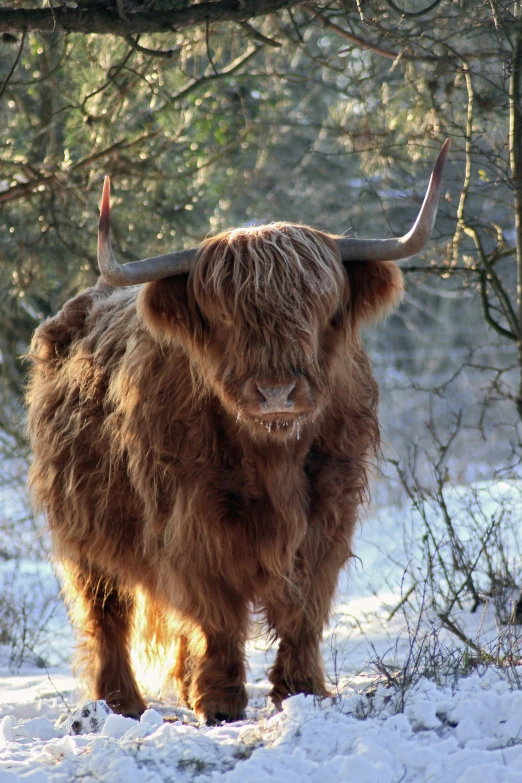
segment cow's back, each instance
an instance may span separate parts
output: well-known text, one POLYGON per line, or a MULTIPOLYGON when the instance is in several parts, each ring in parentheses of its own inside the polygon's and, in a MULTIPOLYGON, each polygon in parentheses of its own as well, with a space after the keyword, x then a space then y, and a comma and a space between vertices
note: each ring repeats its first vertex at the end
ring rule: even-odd
POLYGON ((136 290, 116 291, 104 285, 89 289, 67 303, 58 315, 45 321, 34 334, 30 355, 33 365, 27 397, 28 407, 28 425, 34 456, 29 481, 36 506, 45 513, 52 535, 55 552, 63 559, 77 560, 82 559, 103 564, 119 560, 119 568, 140 545, 140 501, 127 475, 118 438, 118 402, 114 398, 114 387, 131 351, 145 348, 152 341, 136 317, 136 290))

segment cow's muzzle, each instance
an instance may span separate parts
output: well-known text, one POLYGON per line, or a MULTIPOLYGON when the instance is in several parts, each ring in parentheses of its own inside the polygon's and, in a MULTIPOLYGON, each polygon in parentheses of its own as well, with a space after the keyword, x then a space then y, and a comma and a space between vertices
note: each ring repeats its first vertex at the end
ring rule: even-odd
POLYGON ((287 385, 264 385, 256 384, 257 389, 262 398, 259 404, 259 409, 262 414, 284 413, 290 413, 294 411, 294 401, 292 398, 292 394, 296 386, 295 382, 287 385))
POLYGON ((258 423, 279 425, 279 427, 288 426, 300 418, 314 416, 317 412, 317 406, 310 384, 302 373, 297 376, 279 378, 250 378, 244 385, 240 396, 237 401, 240 414, 242 420, 250 419, 258 423))

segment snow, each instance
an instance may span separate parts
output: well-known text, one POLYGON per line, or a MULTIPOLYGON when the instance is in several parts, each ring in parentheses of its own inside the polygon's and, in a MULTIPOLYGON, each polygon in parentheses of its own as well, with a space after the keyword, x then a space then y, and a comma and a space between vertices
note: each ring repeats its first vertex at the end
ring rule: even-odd
MULTIPOLYGON (((391 673, 400 671, 416 639, 415 613, 409 608, 409 627, 400 611, 389 618, 404 589, 404 567, 416 574, 423 564, 402 540, 406 510, 391 508, 362 525, 355 551, 361 559, 341 581, 338 599, 323 651, 334 698, 321 701, 301 694, 286 700, 278 713, 266 697, 270 687, 264 672, 273 654, 260 636, 249 643, 249 705, 245 721, 213 727, 201 726, 190 711, 180 707, 173 699, 152 692, 148 698, 150 707, 138 721, 111 713, 96 725, 96 733, 69 734, 74 720, 89 714, 67 661, 73 642, 61 607, 49 614, 50 640, 39 636, 34 654, 16 672, 10 671, 8 651, 0 647, 0 783, 66 783, 70 781, 120 783, 326 783, 518 783, 522 778, 522 669, 519 660, 499 661, 500 666, 476 666, 468 676, 439 675, 436 682, 415 671, 408 688, 387 687, 368 661, 385 660, 391 673)), ((483 495, 482 510, 489 519, 507 496, 513 496, 512 515, 521 510, 518 490, 506 483, 474 486, 472 494, 456 491, 452 500, 456 525, 473 500, 483 495)), ((15 576, 27 590, 35 573, 40 581, 34 609, 41 612, 41 599, 57 589, 49 565, 21 562, 15 576)), ((494 640, 501 630, 490 607, 477 616, 464 612, 458 618, 469 635, 494 640)), ((89 731, 87 717, 81 731, 89 731)), ((440 643, 457 644, 441 637, 440 643)), ((3 568, 0 577, 7 583, 3 568)))
POLYGON ((403 714, 395 714, 391 703, 375 716, 361 720, 356 716, 361 695, 353 691, 334 703, 329 699, 319 703, 311 697, 299 695, 284 701, 282 712, 264 715, 251 708, 247 721, 213 728, 181 722, 163 723, 158 710, 148 710, 140 722, 110 714, 100 734, 69 736, 54 727, 52 721, 42 717, 18 722, 14 716, 4 717, 1 725, 0 762, 0 782, 33 780, 26 773, 38 773, 41 783, 61 783, 72 779, 114 781, 218 781, 225 783, 257 783, 261 781, 331 783, 353 780, 362 783, 395 783, 413 781, 442 781, 449 783, 519 781, 522 770, 522 692, 511 690, 502 673, 491 668, 462 679, 455 689, 437 686, 426 680, 419 682, 403 714))

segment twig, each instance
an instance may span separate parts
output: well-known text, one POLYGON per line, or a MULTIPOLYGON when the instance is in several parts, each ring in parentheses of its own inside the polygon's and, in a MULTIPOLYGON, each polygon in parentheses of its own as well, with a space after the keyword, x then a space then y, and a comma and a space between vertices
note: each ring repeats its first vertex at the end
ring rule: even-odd
POLYGON ((417 56, 405 54, 402 52, 395 52, 385 49, 349 32, 348 31, 332 22, 315 8, 303 2, 300 6, 322 23, 325 28, 329 29, 360 47, 366 49, 386 58, 394 60, 401 58, 407 60, 412 60, 431 61, 439 62, 440 58, 421 55, 417 56))
POLYGON ((473 266, 462 267, 433 265, 425 266, 419 266, 413 265, 405 266, 401 265, 401 270, 403 273, 428 273, 440 275, 447 275, 449 276, 459 274, 480 274, 481 270, 477 267, 473 266))
POLYGON ((26 31, 24 29, 22 36, 18 52, 14 62, 9 73, 6 78, 0 90, 0 101, 6 88, 20 60, 23 51, 25 40, 26 35, 26 31))
POLYGON ((48 679, 52 687, 57 695, 63 703, 69 714, 71 713, 71 709, 67 703, 64 697, 57 688, 52 679, 47 666, 44 662, 44 667, 46 671, 48 679))
POLYGON ((456 636, 461 641, 476 652, 488 662, 493 664, 495 659, 488 653, 487 653, 476 643, 472 639, 465 635, 463 631, 450 619, 446 613, 440 612, 438 616, 444 627, 456 636))
POLYGON ((468 64, 465 61, 462 66, 466 82, 467 96, 467 112, 465 134, 465 168, 464 179, 461 190, 457 213, 457 227, 452 241, 453 257, 454 264, 458 262, 459 246, 461 237, 464 230, 465 223, 464 212, 469 191, 471 179, 471 150, 473 130, 474 98, 474 93, 468 64))
POLYGON ((194 78, 176 93, 168 97, 166 101, 156 109, 156 115, 167 109, 176 101, 181 98, 185 97, 195 89, 202 85, 217 79, 224 78, 230 75, 236 71, 258 52, 262 47, 258 45, 253 45, 243 54, 238 57, 230 64, 217 73, 211 73, 207 76, 197 77, 194 78))
POLYGON ((210 45, 210 40, 209 23, 207 18, 205 29, 205 41, 206 47, 207 57, 214 73, 214 74, 218 75, 218 71, 214 62, 210 45))
POLYGON ((417 17, 428 13, 436 8, 443 0, 435 0, 429 5, 424 9, 420 11, 412 12, 407 11, 400 8, 391 0, 386 0, 387 4, 395 11, 400 14, 404 16, 413 17, 417 17))
POLYGON ((249 22, 245 21, 240 23, 240 25, 243 29, 249 33, 249 35, 259 42, 275 48, 279 48, 283 45, 281 43, 270 38, 257 31, 249 22))
POLYGON ((483 314, 485 321, 498 333, 504 337, 512 341, 517 342, 517 335, 501 326, 493 317, 491 313, 490 303, 488 299, 486 282, 487 277, 485 272, 481 270, 479 280, 479 287, 483 314))
POLYGON ((148 56, 170 59, 175 55, 179 55, 182 48, 180 45, 168 50, 154 50, 141 46, 138 42, 139 36, 134 40, 130 35, 125 37, 125 39, 130 46, 137 51, 148 56))
POLYGON ((409 589, 402 597, 400 601, 393 609, 388 616, 387 621, 391 621, 395 615, 407 602, 409 598, 415 590, 417 586, 415 582, 409 589))
POLYGON ((113 81, 118 74, 124 67, 134 52, 134 48, 131 47, 121 62, 117 65, 110 68, 108 72, 108 78, 103 85, 89 93, 83 100, 80 107, 82 111, 85 111, 85 107, 88 100, 105 90, 113 81))

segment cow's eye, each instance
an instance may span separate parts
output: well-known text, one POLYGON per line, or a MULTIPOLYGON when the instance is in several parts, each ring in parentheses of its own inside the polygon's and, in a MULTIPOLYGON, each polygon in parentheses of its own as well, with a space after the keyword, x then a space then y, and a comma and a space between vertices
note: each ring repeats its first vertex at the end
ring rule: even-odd
POLYGON ((343 313, 341 308, 338 308, 330 319, 330 325, 335 328, 341 326, 343 319, 343 313))
POLYGON ((196 312, 201 324, 201 325, 204 329, 209 327, 210 326, 208 318, 204 315, 201 309, 197 303, 196 306, 196 312))

